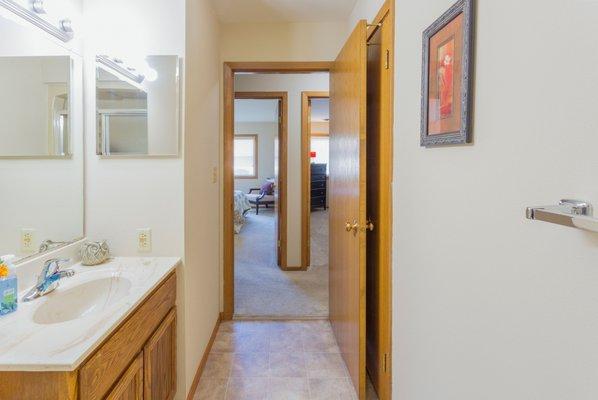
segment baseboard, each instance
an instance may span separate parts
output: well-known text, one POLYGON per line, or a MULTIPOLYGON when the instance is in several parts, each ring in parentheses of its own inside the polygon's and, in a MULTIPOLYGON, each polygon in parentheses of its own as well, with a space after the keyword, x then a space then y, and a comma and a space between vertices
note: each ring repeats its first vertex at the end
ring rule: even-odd
POLYGON ((284 271, 290 272, 295 271, 307 271, 309 267, 305 266, 279 266, 280 269, 284 271))
POLYGON ((239 316, 235 315, 233 318, 234 321, 301 321, 324 320, 329 321, 329 316, 308 316, 310 315, 299 316, 287 315, 289 316, 281 315, 275 315, 253 316, 239 316))
POLYGON ((202 374, 209 355, 217 334, 222 318, 223 313, 220 313, 212 332, 210 339, 207 345, 193 380, 193 382, 189 392, 187 396, 187 400, 192 400, 199 384, 200 379, 202 374))

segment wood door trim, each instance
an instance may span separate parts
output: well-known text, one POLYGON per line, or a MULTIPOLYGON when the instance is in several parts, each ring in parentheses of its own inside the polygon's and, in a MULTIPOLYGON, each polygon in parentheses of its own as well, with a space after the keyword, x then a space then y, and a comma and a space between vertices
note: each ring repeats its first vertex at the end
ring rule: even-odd
POLYGON ((394 89, 395 69, 394 65, 395 43, 395 0, 386 0, 372 23, 373 27, 368 30, 368 42, 379 28, 380 24, 387 23, 390 31, 389 35, 390 39, 388 47, 390 51, 388 67, 389 71, 389 85, 388 98, 382 100, 388 103, 388 123, 390 127, 386 140, 389 145, 384 147, 385 151, 384 158, 389 161, 385 166, 388 184, 388 188, 380 188, 380 194, 385 194, 386 209, 387 213, 382 212, 378 223, 375 229, 381 229, 384 243, 381 247, 387 249, 385 265, 380 265, 380 272, 386 285, 381 288, 382 303, 379 310, 379 315, 386 316, 385 326, 381 334, 382 338, 381 342, 385 348, 384 352, 387 356, 386 363, 386 373, 384 377, 385 385, 382 392, 378 393, 380 400, 390 400, 392 396, 392 375, 393 365, 392 350, 393 346, 392 339, 392 260, 393 256, 392 251, 393 230, 392 223, 383 227, 380 221, 393 221, 392 194, 393 170, 394 106, 394 89))
MULTIPOLYGON (((310 185, 311 181, 310 160, 311 125, 310 120, 310 110, 309 101, 313 98, 329 98, 329 92, 325 91, 303 91, 301 101, 301 164, 302 172, 301 176, 302 208, 301 218, 302 222, 302 244, 301 248, 302 260, 302 267, 306 269, 310 266, 311 261, 310 252, 310 210, 311 206, 310 185)), ((316 136, 329 136, 327 135, 313 135, 316 136)))
MULTIPOLYGON (((394 0, 386 0, 380 9, 372 22, 368 27, 367 40, 369 41, 374 33, 378 30, 379 26, 386 17, 390 14, 394 18, 394 0)), ((391 43, 394 45, 394 36, 391 43)), ((394 26, 393 31, 394 33, 394 26)))
MULTIPOLYGON (((223 69, 223 174, 223 320, 232 320, 234 313, 234 244, 233 211, 234 171, 233 161, 234 141, 234 98, 257 98, 243 96, 265 96, 264 92, 234 92, 234 76, 235 72, 290 73, 326 71, 330 63, 314 62, 284 62, 280 63, 264 62, 223 62, 223 69)), ((286 265, 286 242, 286 226, 287 213, 285 200, 279 208, 280 218, 286 224, 281 227, 281 264, 286 265)), ((288 100, 286 92, 275 92, 284 93, 282 101, 283 109, 281 127, 283 127, 281 136, 284 140, 285 148, 287 141, 288 100)), ((279 160, 281 167, 279 171, 279 182, 281 175, 286 181, 287 155, 281 139, 279 160)), ((284 190, 286 195, 286 183, 278 191, 284 190)))
POLYGON ((288 73, 292 74, 299 73, 328 72, 331 68, 333 62, 327 61, 293 62, 288 62, 285 61, 281 62, 225 62, 226 65, 234 72, 276 73, 288 73))

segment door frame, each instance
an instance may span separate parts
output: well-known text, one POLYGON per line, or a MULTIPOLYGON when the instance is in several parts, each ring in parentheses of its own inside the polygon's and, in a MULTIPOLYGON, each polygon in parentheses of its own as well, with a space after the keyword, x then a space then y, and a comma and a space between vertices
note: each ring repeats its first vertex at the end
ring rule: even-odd
POLYGON ((302 211, 301 215, 302 221, 302 244, 301 248, 302 260, 302 266, 306 268, 310 266, 311 262, 310 246, 311 226, 310 216, 311 214, 311 181, 310 158, 311 128, 311 114, 310 99, 316 99, 329 98, 329 91, 303 91, 301 101, 301 149, 302 181, 301 185, 302 199, 302 211))
POLYGON ((387 245, 386 264, 380 266, 380 272, 386 279, 386 284, 382 289, 383 304, 381 306, 381 315, 387 315, 382 334, 384 338, 384 344, 387 356, 384 361, 386 365, 386 374, 383 379, 385 383, 382 393, 378 393, 380 400, 388 400, 392 398, 393 389, 392 382, 393 361, 392 354, 393 350, 392 331, 392 304, 393 290, 392 283, 393 279, 392 266, 393 255, 392 250, 393 236, 394 232, 392 224, 393 218, 393 209, 392 188, 394 180, 393 174, 394 156, 394 148, 392 144, 394 140, 394 100, 395 94, 394 89, 396 68, 394 64, 395 56, 395 0, 386 0, 378 12, 372 23, 368 27, 367 37, 368 43, 383 21, 388 23, 390 27, 390 38, 388 66, 390 77, 390 86, 387 101, 388 101, 389 121, 390 130, 386 139, 391 145, 386 148, 385 158, 389 161, 386 166, 389 178, 389 189, 380 192, 387 193, 387 201, 388 215, 384 216, 384 221, 391 221, 390 225, 385 227, 383 234, 384 241, 387 245))
MULTIPOLYGON (((233 215, 234 171, 233 155, 234 147, 234 101, 235 97, 234 82, 234 74, 242 72, 265 73, 298 73, 329 72, 332 66, 332 62, 322 61, 312 62, 223 62, 223 224, 223 320, 231 320, 234 315, 234 238, 233 215)), ((286 258, 282 262, 286 265, 286 258)))

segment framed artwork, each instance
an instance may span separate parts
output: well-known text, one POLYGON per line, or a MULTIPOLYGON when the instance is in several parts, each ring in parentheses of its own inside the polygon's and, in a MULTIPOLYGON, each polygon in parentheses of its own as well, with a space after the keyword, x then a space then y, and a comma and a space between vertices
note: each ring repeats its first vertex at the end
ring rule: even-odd
POLYGON ((421 125, 421 145, 425 147, 471 143, 471 79, 473 71, 472 60, 473 36, 473 0, 460 0, 424 31, 423 36, 422 102, 421 125))

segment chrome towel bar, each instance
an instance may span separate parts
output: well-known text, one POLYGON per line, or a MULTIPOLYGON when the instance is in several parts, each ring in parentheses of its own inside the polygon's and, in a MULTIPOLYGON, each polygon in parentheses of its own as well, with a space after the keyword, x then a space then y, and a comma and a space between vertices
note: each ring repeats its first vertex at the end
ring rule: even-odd
POLYGON ((593 217, 593 207, 589 202, 578 200, 565 199, 560 201, 558 205, 545 206, 541 207, 528 207, 526 210, 526 219, 542 221, 576 228, 594 232, 598 232, 598 219, 593 217))

